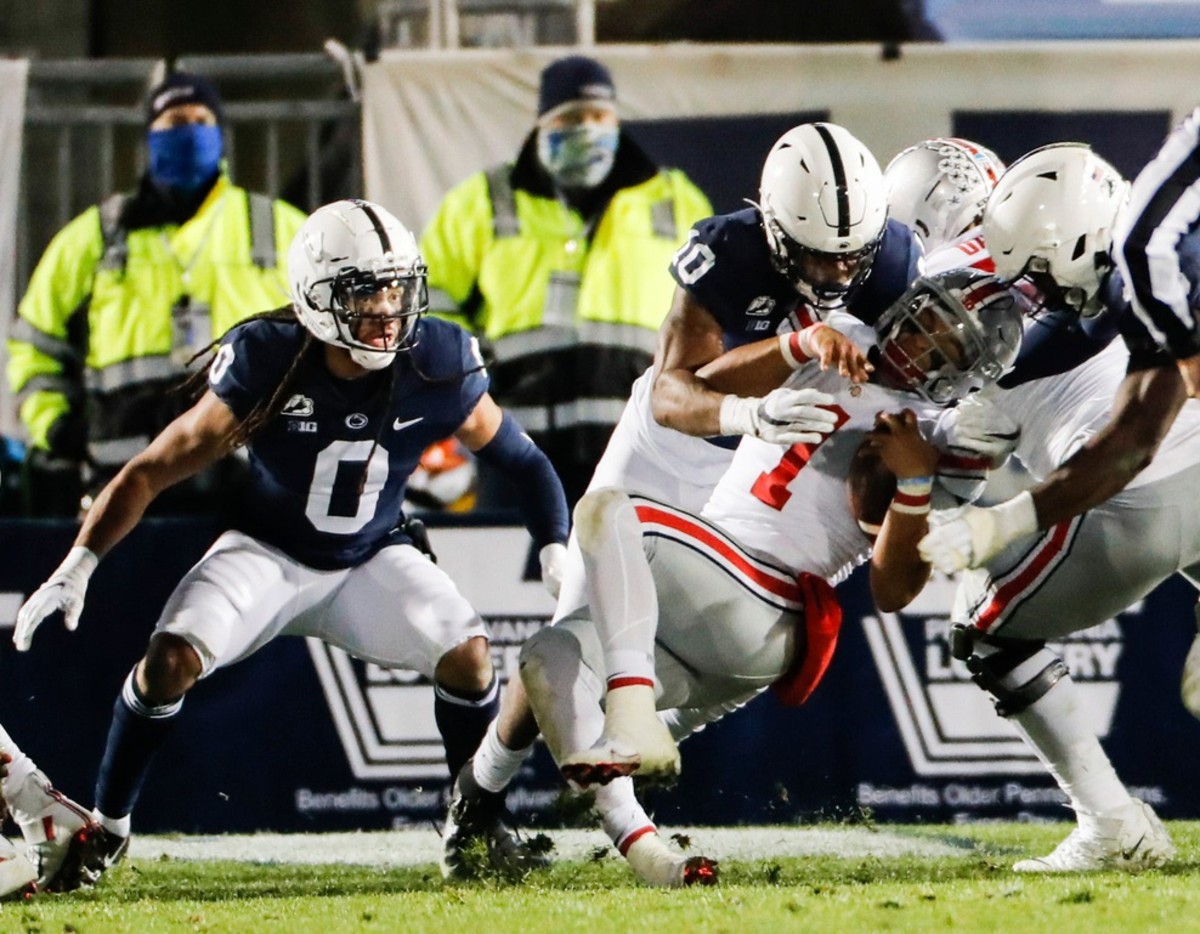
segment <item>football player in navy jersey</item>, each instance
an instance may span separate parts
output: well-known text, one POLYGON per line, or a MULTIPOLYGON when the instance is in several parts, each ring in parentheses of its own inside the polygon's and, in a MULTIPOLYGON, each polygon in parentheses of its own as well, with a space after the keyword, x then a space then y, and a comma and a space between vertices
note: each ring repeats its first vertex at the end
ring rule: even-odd
MULTIPOLYGON (((671 310, 660 329, 654 367, 635 383, 631 405, 651 410, 653 423, 643 417, 632 431, 622 430, 634 420, 622 417, 588 489, 607 486, 664 498, 672 504, 698 511, 729 462, 741 435, 778 442, 780 429, 811 433, 787 442, 814 440, 833 429, 829 395, 814 389, 785 389, 765 370, 732 393, 714 391, 697 372, 725 351, 788 331, 798 332, 798 353, 836 367, 842 374, 862 382, 867 376, 866 360, 852 351, 821 350, 821 317, 831 309, 844 309, 871 325, 902 295, 919 273, 920 245, 910 228, 889 220, 887 194, 879 164, 867 148, 845 128, 824 122, 795 126, 776 141, 764 161, 758 205, 699 222, 672 261, 671 272, 677 283, 671 310), (704 479, 684 489, 674 482, 673 464, 689 464, 689 475, 704 479)), ((604 620, 596 622, 606 651, 608 687, 606 734, 591 755, 611 760, 615 744, 638 750, 644 772, 670 774, 679 759, 654 715, 653 628, 650 624, 606 633, 604 620)), ((555 619, 566 617, 586 604, 582 560, 573 548, 555 619)))
POLYGON ((731 416, 726 396, 708 389, 695 372, 725 350, 772 335, 793 314, 804 324, 820 319, 823 308, 842 307, 872 325, 918 275, 921 249, 915 234, 903 224, 888 220, 888 202, 881 171, 871 152, 847 130, 834 124, 816 123, 793 127, 774 144, 763 165, 759 205, 699 222, 670 266, 678 285, 671 309, 662 328, 655 362, 652 399, 655 418, 662 425, 699 437, 740 434, 738 424, 721 424, 722 407, 731 416))
MULTIPOLYGON (((314 636, 372 663, 418 671, 435 682, 435 713, 452 777, 476 749, 499 705, 483 621, 448 578, 405 534, 402 506, 406 481, 427 445, 450 435, 511 476, 542 559, 543 578, 553 592, 560 578, 568 518, 563 490, 546 457, 488 395, 488 380, 475 340, 453 324, 426 317, 426 270, 412 234, 383 208, 365 201, 341 201, 319 208, 302 226, 288 254, 293 307, 251 320, 225 335, 207 369, 207 392, 119 473, 94 503, 65 561, 21 609, 14 642, 28 650, 35 629, 49 614, 62 609, 69 630, 77 625, 89 577, 102 557, 130 531, 159 492, 244 444, 252 476, 235 528, 225 532, 173 591, 149 644, 119 695, 96 787, 96 818, 106 831, 110 866, 127 848, 131 815, 152 757, 196 681, 253 653, 278 635, 314 636)), ((507 826, 501 796, 492 796, 451 814, 444 836, 444 874, 465 875, 464 846, 482 837, 494 866, 521 870, 539 862, 507 826)))

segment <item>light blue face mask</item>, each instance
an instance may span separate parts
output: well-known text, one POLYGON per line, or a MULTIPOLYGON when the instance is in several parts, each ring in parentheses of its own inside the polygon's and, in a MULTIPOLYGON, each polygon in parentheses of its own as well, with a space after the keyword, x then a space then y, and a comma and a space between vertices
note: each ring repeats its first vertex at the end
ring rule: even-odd
POLYGON ((585 124, 567 128, 539 129, 537 141, 539 161, 560 188, 592 188, 600 184, 608 175, 614 163, 619 141, 619 129, 615 127, 585 124))
POLYGON ((194 192, 214 177, 219 170, 223 149, 223 138, 220 126, 190 124, 149 132, 148 137, 148 167, 151 177, 160 185, 186 193, 194 192))

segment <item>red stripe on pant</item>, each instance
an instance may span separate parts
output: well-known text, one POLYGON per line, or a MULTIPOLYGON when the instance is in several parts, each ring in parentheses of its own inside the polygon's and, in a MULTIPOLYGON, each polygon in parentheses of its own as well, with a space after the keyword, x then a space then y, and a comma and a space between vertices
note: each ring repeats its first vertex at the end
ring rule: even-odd
POLYGON ((1042 547, 1020 572, 998 587, 994 596, 988 605, 979 615, 974 626, 981 631, 986 631, 997 622, 1012 602, 1023 594, 1037 579, 1049 564, 1063 552, 1073 521, 1067 520, 1054 526, 1042 547))
POLYGON ((681 516, 650 505, 640 504, 636 508, 639 520, 644 524, 657 524, 684 534, 710 548, 744 577, 763 589, 775 595, 794 602, 801 602, 803 597, 801 589, 795 582, 774 576, 756 567, 726 541, 713 533, 709 528, 681 516))

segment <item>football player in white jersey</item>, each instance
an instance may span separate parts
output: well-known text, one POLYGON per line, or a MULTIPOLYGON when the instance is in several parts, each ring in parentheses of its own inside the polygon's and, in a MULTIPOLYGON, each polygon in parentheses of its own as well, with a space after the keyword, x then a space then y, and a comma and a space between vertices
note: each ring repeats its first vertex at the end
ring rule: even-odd
MULTIPOLYGON (((759 206, 700 221, 670 268, 678 284, 673 305, 661 330, 654 368, 640 377, 593 478, 592 488, 612 485, 699 511, 731 459, 738 435, 753 435, 783 442, 816 441, 835 421, 821 406, 828 398, 815 389, 784 390, 754 374, 726 392, 713 391, 695 373, 726 350, 786 330, 798 331, 795 354, 808 354, 853 379, 864 380, 869 369, 861 352, 832 328, 818 326, 814 304, 830 307, 852 303, 856 315, 870 321, 895 302, 916 275, 920 249, 911 230, 887 219, 886 195, 878 165, 865 146, 844 128, 824 123, 796 126, 776 141, 764 165, 759 206)), ((654 714, 651 630, 610 634, 609 673, 621 683, 610 709, 648 735, 639 743, 648 771, 670 772, 678 759, 673 744, 654 714)), ((507 692, 502 710, 455 789, 455 798, 497 792, 509 783, 537 737, 537 726, 517 686, 507 692)), ((577 546, 571 546, 555 618, 586 605, 583 565, 577 546)))
POLYGON ((10 814, 21 831, 26 846, 20 850, 7 838, 0 836, 0 899, 28 897, 39 892, 69 891, 93 880, 94 875, 88 867, 94 863, 101 840, 100 828, 83 808, 54 788, 46 776, 20 748, 4 728, 0 725, 0 823, 10 814))
MULTIPOLYGON (((1174 850, 1152 809, 1131 800, 1081 716, 1069 675, 1041 640, 1098 623, 1131 604, 1166 577, 1195 563, 1188 502, 1173 505, 1190 476, 1185 465, 1196 460, 1189 441, 1194 429, 1183 380, 1168 353, 1157 347, 1127 300, 1112 255, 1112 237, 1125 203, 1126 185, 1113 168, 1081 144, 1059 144, 1034 151, 1013 164, 998 185, 985 211, 983 231, 996 256, 997 273, 1046 310, 1030 327, 1053 315, 1073 323, 1075 349, 1066 346, 1059 359, 1089 355, 1121 331, 1128 353, 1109 349, 1063 376, 1051 376, 1004 394, 1006 412, 1014 414, 1015 393, 1054 393, 1103 373, 1077 410, 1046 405, 1039 395, 1034 416, 1059 418, 1058 423, 1023 429, 1022 451, 1038 482, 1030 489, 996 506, 936 515, 920 548, 932 563, 948 573, 966 566, 985 569, 967 580, 963 616, 974 625, 964 631, 958 651, 1035 748, 1072 801, 1079 825, 1051 855, 1016 864, 1020 871, 1082 871, 1120 866, 1133 869, 1162 864, 1174 850), (1180 528, 1171 547, 1159 540, 1168 528, 1180 528), (1147 547, 1122 547, 1133 537, 1147 547)), ((1200 278, 1192 249, 1179 247, 1179 267, 1193 289, 1200 278)))
MULTIPOLYGON (((623 738, 600 707, 614 695, 606 679, 606 657, 595 617, 608 615, 609 629, 654 626, 656 701, 676 738, 744 703, 770 685, 794 704, 808 698, 831 656, 841 615, 831 585, 871 555, 871 545, 849 504, 845 480, 863 439, 870 439, 897 477, 897 490, 879 536, 870 579, 879 605, 898 610, 924 586, 929 569, 914 551, 929 507, 937 451, 923 440, 918 421, 930 431, 943 406, 995 380, 1015 359, 1022 329, 1012 298, 991 276, 962 270, 939 279, 921 280, 878 323, 878 347, 872 352, 880 382, 853 386, 837 372, 804 365, 791 374, 788 388, 814 387, 833 396, 834 430, 815 441, 783 445, 747 436, 701 515, 614 488, 591 489, 576 509, 576 531, 585 562, 589 604, 532 637, 522 650, 522 677, 544 735, 564 774, 583 783, 601 783, 596 800, 607 832, 642 880, 665 886, 706 880, 715 867, 705 858, 687 859, 667 848, 636 801, 621 759, 608 756, 598 761, 573 754, 597 744, 619 751, 623 738), (890 415, 881 412, 904 405, 910 410, 890 415)), ((794 367, 794 336, 783 336, 768 357, 762 344, 739 348, 699 373, 713 385, 721 385, 723 365, 744 365, 750 356, 761 369, 794 367)))

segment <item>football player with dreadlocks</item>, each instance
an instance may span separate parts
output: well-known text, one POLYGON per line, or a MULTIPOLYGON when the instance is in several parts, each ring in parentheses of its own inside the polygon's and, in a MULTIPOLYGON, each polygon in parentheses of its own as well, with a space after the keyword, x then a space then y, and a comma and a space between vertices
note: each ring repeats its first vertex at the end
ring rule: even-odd
MULTIPOLYGON (((434 681, 436 718, 453 776, 477 747, 497 709, 498 690, 482 620, 448 577, 409 539, 402 511, 405 484, 427 445, 451 435, 511 477, 542 559, 543 580, 556 589, 569 522, 563 490, 546 457, 492 399, 476 341, 455 325, 427 317, 426 269, 411 233, 384 208, 358 199, 324 205, 303 224, 288 253, 292 308, 260 316, 233 329, 221 341, 207 368, 207 389, 199 400, 120 471, 91 508, 67 558, 20 610, 14 642, 27 651, 37 625, 60 609, 70 630, 77 626, 89 578, 100 559, 134 527, 156 495, 241 445, 248 451, 251 479, 234 527, 224 533, 172 592, 143 657, 127 677, 116 706, 96 786, 96 816, 107 836, 107 866, 120 857, 129 843, 130 816, 155 753, 195 682, 253 653, 279 635, 313 636, 381 666, 415 670, 434 681)), ((501 798, 491 798, 448 822, 444 870, 451 875, 465 871, 461 851, 471 839, 482 838, 494 863, 523 867, 536 860, 507 826, 501 798)))

